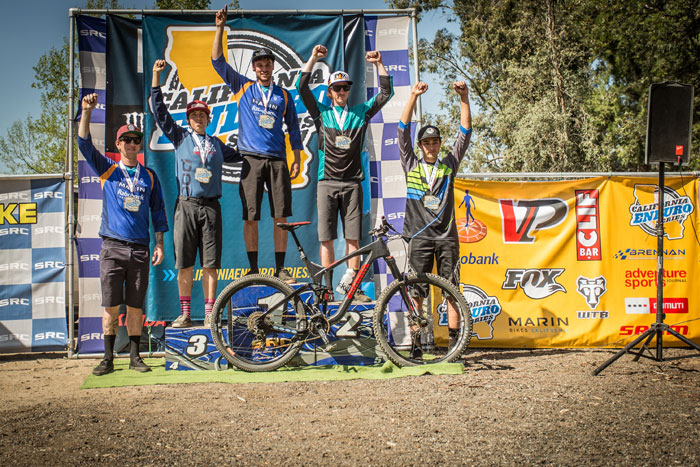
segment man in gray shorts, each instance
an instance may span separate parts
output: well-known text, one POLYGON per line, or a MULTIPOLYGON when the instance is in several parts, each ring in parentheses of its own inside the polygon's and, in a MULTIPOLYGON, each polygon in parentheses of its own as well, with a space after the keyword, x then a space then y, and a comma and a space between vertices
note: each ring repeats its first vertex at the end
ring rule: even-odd
MULTIPOLYGON (((379 77, 379 93, 362 104, 348 107, 347 103, 352 83, 348 74, 341 71, 334 72, 329 78, 328 96, 332 102, 330 106, 318 102, 309 87, 312 71, 317 61, 327 56, 327 48, 316 44, 296 84, 298 90, 306 107, 314 121, 318 133, 319 163, 317 194, 318 232, 321 248, 320 252, 322 265, 327 266, 334 262, 334 240, 337 236, 337 221, 339 213, 343 224, 347 255, 359 249, 359 241, 362 235, 362 211, 363 197, 361 182, 364 178, 361 157, 367 127, 371 118, 384 106, 393 95, 392 77, 388 75, 378 51, 366 52, 366 61, 376 67, 379 77)), ((360 256, 348 260, 348 270, 341 280, 337 290, 345 295, 360 266, 360 256)), ((359 288, 355 295, 357 301, 371 301, 359 288)))
POLYGON ((163 261, 163 234, 168 228, 164 202, 159 181, 154 171, 139 164, 137 157, 144 134, 135 125, 124 125, 118 130, 116 145, 121 155, 119 163, 100 154, 93 144, 89 132, 91 113, 97 104, 97 94, 89 94, 82 99, 82 115, 78 132, 78 147, 88 163, 100 178, 103 193, 102 220, 99 234, 103 240, 100 256, 100 274, 102 293, 104 345, 105 349, 104 359, 93 371, 94 375, 100 376, 113 371, 114 344, 116 339, 118 314, 121 305, 126 304, 126 326, 130 342, 130 368, 140 372, 151 371, 138 355, 142 329, 142 308, 148 284, 149 268, 149 213, 152 220, 157 243, 150 261, 155 266, 163 261))

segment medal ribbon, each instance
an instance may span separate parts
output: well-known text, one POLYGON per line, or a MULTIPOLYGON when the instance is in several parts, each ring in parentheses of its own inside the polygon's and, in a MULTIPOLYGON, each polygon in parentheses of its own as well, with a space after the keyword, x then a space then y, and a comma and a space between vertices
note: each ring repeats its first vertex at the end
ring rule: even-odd
POLYGON ((429 187, 429 191, 432 191, 433 185, 434 185, 437 173, 437 168, 441 160, 437 159, 433 165, 429 176, 427 168, 429 166, 425 163, 424 159, 421 159, 421 165, 422 165, 426 183, 429 187))
POLYGON ((133 195, 135 187, 138 182, 140 171, 140 164, 137 162, 133 180, 129 176, 126 167, 120 159, 119 166, 124 176, 129 190, 133 195))
POLYGON ((190 127, 189 131, 191 136, 199 150, 200 154, 200 157, 203 167, 206 167, 206 162, 210 153, 213 148, 213 144, 210 138, 213 138, 207 134, 204 135, 205 144, 203 148, 200 139, 194 132, 190 127))
POLYGON ((262 87, 259 82, 255 82, 258 88, 261 95, 261 98, 264 106, 265 112, 267 112, 267 108, 273 92, 274 83, 271 82, 268 90, 267 94, 264 93, 262 87))
POLYGON ((336 121, 338 124, 341 131, 342 133, 344 126, 344 124, 348 114, 348 107, 346 104, 341 114, 339 116, 336 106, 332 106, 334 114, 336 121))

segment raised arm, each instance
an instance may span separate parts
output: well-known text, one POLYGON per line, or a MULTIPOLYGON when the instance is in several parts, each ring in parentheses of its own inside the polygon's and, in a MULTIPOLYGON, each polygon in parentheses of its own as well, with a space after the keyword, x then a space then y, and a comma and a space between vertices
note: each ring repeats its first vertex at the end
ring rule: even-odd
POLYGON ((186 131, 176 123, 170 114, 164 102, 162 91, 160 87, 160 74, 165 68, 166 64, 165 60, 155 60, 153 67, 151 97, 151 106, 157 126, 161 129, 170 142, 177 147, 180 145, 186 131))
POLYGON ((370 51, 366 53, 366 61, 374 65, 377 69, 379 77, 379 93, 365 104, 369 106, 367 109, 366 118, 370 119, 390 100, 393 95, 393 81, 391 76, 387 72, 383 64, 380 51, 370 51))
POLYGON ((463 128, 467 130, 471 129, 471 116, 469 98, 468 93, 468 89, 464 81, 457 81, 453 84, 453 88, 457 93, 460 97, 460 105, 461 109, 460 118, 460 124, 463 128))
POLYGON ((313 69, 318 60, 326 57, 328 52, 326 47, 322 45, 315 45, 310 56, 304 67, 303 72, 308 72, 310 73, 313 69))
POLYGON ((81 119, 79 125, 78 132, 78 136, 84 139, 88 138, 90 134, 90 123, 92 110, 96 107, 97 103, 98 96, 95 92, 87 95, 83 97, 81 104, 82 108, 82 112, 81 119))
POLYGON ((309 87, 309 83, 312 71, 318 60, 327 56, 327 48, 321 45, 315 45, 311 55, 305 65, 296 84, 297 89, 307 110, 314 121, 317 131, 320 129, 320 121, 319 123, 320 112, 316 98, 311 91, 309 87))
POLYGON ((367 51, 366 54, 366 61, 376 66, 379 76, 388 76, 388 73, 383 64, 381 57, 381 53, 378 51, 367 51))
POLYGON ((222 41, 224 29, 227 18, 227 5, 216 13, 215 22, 216 26, 216 30, 214 39, 212 47, 212 60, 216 60, 223 54, 222 41))
POLYGON ((427 91, 428 87, 427 83, 423 82, 417 82, 413 87, 405 108, 402 113, 400 120, 404 125, 408 125, 410 123, 414 108, 417 100, 419 96, 423 94, 427 91))

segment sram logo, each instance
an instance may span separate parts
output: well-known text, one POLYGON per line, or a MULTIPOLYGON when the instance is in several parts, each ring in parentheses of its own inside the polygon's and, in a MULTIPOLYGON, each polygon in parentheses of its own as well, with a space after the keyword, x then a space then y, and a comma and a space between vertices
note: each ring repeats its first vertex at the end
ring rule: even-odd
POLYGON ((500 199, 499 203, 502 216, 503 243, 532 243, 536 240, 533 235, 536 231, 553 228, 562 223, 568 214, 568 207, 565 201, 555 198, 524 200, 500 199))
MULTIPOLYGON (((643 333, 649 329, 649 326, 643 325, 634 326, 632 325, 628 325, 620 327, 620 335, 625 336, 638 335, 643 333)), ((687 335, 689 329, 687 325, 670 325, 669 327, 677 332, 682 335, 687 335)), ((668 332, 664 330, 664 334, 668 334, 668 332)))

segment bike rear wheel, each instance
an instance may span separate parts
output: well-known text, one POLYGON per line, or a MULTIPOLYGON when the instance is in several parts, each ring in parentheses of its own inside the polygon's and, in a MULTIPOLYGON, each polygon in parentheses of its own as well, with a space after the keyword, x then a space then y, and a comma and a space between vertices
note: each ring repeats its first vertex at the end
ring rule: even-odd
POLYGON ((221 354, 234 366, 244 371, 255 372, 274 370, 284 365, 297 354, 303 343, 302 334, 302 327, 306 325, 304 307, 298 298, 287 298, 295 291, 289 285, 274 277, 263 275, 250 275, 233 282, 224 288, 217 298, 212 312, 211 331, 215 344, 221 354), (267 316, 262 316, 266 311, 281 302, 284 302, 267 316))
POLYGON ((377 300, 374 313, 373 326, 375 337, 389 360, 399 366, 413 366, 443 362, 452 362, 461 356, 469 344, 472 333, 472 320, 471 311, 463 296, 455 285, 443 278, 432 274, 416 274, 407 276, 402 280, 395 280, 384 289, 377 300), (448 328, 448 321, 451 314, 453 324, 457 321, 457 334, 451 338, 455 341, 451 346, 448 328), (419 313, 411 311, 418 309, 419 313))

